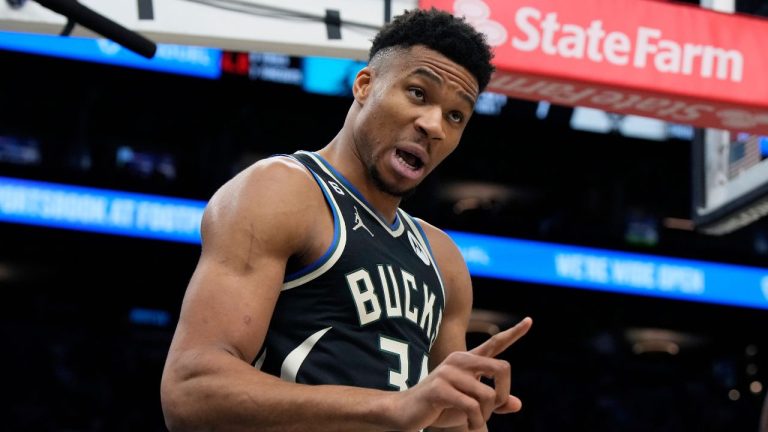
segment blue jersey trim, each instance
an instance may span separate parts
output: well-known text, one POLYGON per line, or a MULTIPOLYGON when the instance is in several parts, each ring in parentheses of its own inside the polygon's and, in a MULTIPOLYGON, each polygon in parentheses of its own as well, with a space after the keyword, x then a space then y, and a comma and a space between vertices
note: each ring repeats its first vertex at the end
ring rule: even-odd
POLYGON ((340 234, 339 216, 337 214, 332 201, 332 197, 325 190, 322 185, 322 180, 310 168, 310 170, 325 198, 329 205, 334 221, 334 231, 332 243, 323 255, 315 261, 307 266, 299 270, 288 275, 284 278, 284 282, 288 282, 299 278, 317 269, 327 261, 338 246, 340 234))
POLYGON ((323 164, 327 168, 331 171, 338 180, 342 182, 345 187, 359 199, 364 204, 387 226, 392 230, 397 230, 401 222, 398 212, 396 214, 395 221, 391 224, 389 223, 375 211, 375 209, 355 187, 340 173, 329 163, 321 156, 317 153, 313 152, 312 154, 318 158, 323 164))

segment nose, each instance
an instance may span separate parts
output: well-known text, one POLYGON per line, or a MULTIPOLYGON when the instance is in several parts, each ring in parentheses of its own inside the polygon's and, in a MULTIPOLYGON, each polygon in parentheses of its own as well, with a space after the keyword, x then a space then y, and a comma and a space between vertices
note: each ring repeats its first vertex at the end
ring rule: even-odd
POLYGON ((441 140, 445 138, 445 133, 443 129, 443 116, 442 109, 438 106, 434 105, 424 107, 415 121, 415 128, 427 138, 431 140, 441 140))

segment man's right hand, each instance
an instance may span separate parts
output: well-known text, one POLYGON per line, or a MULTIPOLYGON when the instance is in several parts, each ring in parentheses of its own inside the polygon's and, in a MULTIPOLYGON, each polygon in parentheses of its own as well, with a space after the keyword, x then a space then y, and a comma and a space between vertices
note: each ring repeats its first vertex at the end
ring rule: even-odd
POLYGON ((466 426, 471 430, 482 429, 493 412, 502 414, 520 411, 522 404, 521 400, 510 394, 511 371, 509 363, 495 358, 528 332, 532 324, 531 318, 525 318, 515 326, 495 335, 479 346, 467 352, 453 352, 419 384, 395 396, 394 414, 402 429, 412 429, 417 424, 417 429, 429 426, 440 427, 451 427, 466 426), (479 380, 483 377, 494 380, 494 387, 488 386, 479 380))

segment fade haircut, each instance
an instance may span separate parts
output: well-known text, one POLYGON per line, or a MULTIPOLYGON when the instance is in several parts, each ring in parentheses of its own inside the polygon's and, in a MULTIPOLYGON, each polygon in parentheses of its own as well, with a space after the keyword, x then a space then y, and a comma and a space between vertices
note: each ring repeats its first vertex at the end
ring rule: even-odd
POLYGON ((395 48, 407 49, 417 45, 422 45, 439 53, 468 70, 474 76, 478 83, 480 92, 484 90, 487 85, 494 70, 491 61, 493 54, 486 40, 485 35, 477 31, 462 18, 458 18, 446 12, 433 8, 429 10, 418 10, 406 11, 384 27, 372 41, 372 46, 369 52, 369 63, 378 55, 385 54, 395 48))

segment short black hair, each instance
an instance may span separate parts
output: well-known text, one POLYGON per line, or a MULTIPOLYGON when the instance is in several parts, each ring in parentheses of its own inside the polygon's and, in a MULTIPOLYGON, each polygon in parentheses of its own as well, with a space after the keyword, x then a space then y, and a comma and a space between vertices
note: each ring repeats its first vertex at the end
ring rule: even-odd
POLYGON ((418 10, 406 11, 384 27, 374 38, 369 53, 369 61, 382 50, 393 47, 406 49, 416 45, 423 45, 441 54, 467 69, 477 79, 481 93, 485 89, 494 70, 491 60, 493 56, 491 49, 487 43, 485 35, 475 29, 462 18, 458 18, 446 12, 433 8, 429 10, 418 10))

